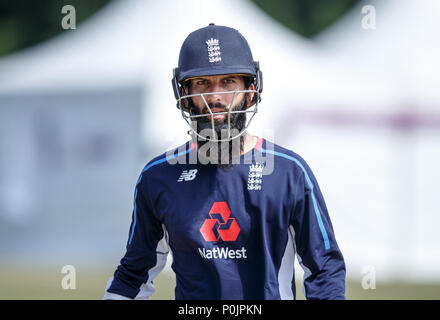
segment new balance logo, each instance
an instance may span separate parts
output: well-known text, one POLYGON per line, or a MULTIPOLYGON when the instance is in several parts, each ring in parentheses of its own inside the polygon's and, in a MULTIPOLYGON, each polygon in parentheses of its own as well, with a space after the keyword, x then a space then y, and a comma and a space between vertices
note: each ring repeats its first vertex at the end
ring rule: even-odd
POLYGON ((194 169, 190 170, 184 170, 181 174, 178 180, 177 180, 178 182, 185 181, 190 181, 195 179, 196 175, 198 170, 197 169, 194 169))

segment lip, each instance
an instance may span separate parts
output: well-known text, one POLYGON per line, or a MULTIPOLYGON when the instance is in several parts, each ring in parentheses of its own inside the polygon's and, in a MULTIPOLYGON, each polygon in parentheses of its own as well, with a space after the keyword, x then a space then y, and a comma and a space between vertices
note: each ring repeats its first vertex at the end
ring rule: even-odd
POLYGON ((216 108, 212 108, 211 111, 212 113, 223 112, 227 112, 227 110, 216 108))
MULTIPOLYGON (((224 118, 227 114, 216 114, 214 113, 223 112, 227 112, 227 110, 218 108, 212 108, 211 111, 213 113, 212 118, 215 119, 220 119, 224 118)), ((211 118, 209 111, 208 111, 204 114, 206 114, 211 118)))

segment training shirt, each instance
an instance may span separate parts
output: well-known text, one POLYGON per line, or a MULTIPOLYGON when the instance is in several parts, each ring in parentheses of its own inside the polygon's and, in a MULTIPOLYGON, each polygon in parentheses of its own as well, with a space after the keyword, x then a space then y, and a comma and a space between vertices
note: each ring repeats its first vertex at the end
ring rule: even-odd
POLYGON ((345 265, 342 253, 338 247, 328 212, 318 184, 309 166, 299 155, 259 137, 255 147, 240 157, 240 163, 224 169, 211 164, 201 164, 197 157, 197 149, 191 141, 176 149, 154 158, 143 169, 135 188, 133 214, 125 254, 107 286, 105 299, 132 298, 140 299, 150 297, 154 290, 152 281, 163 268, 170 250, 173 258, 172 268, 176 276, 175 299, 295 299, 294 257, 304 269, 304 290, 307 299, 345 299, 345 265))

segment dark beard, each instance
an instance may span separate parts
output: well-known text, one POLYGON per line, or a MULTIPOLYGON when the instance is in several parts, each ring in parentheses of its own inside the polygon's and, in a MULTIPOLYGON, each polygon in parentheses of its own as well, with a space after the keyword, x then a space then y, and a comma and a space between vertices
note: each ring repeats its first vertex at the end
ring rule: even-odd
MULTIPOLYGON (((199 156, 210 164, 222 169, 230 169, 234 163, 239 163, 239 159, 244 149, 244 143, 245 135, 240 135, 242 136, 226 142, 213 142, 208 140, 204 140, 199 137, 197 139, 197 144, 199 152, 199 156)), ((197 133, 203 136, 211 138, 222 139, 228 138, 227 135, 228 125, 227 114, 221 121, 215 120, 214 126, 216 137, 212 137, 212 123, 208 113, 207 117, 201 117, 197 118, 197 133)), ((244 130, 246 123, 246 113, 238 113, 230 114, 231 137, 244 130)), ((242 100, 232 111, 243 111, 246 109, 247 93, 242 100)), ((189 99, 189 108, 192 115, 196 115, 203 114, 193 103, 192 99, 189 99)), ((218 108, 222 110, 227 110, 226 106, 220 103, 209 104, 209 108, 218 108)))

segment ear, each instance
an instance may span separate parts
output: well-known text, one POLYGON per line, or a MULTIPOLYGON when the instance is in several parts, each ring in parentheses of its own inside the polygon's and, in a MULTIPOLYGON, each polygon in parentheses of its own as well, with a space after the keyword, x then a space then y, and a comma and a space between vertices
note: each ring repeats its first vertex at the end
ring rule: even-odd
MULTIPOLYGON (((186 99, 182 99, 183 106, 183 110, 186 112, 189 112, 189 106, 188 99, 191 99, 189 98, 184 98, 186 99)), ((186 86, 182 86, 180 89, 180 93, 182 97, 189 94, 188 91, 188 87, 186 86)))
MULTIPOLYGON (((254 105, 256 101, 255 100, 257 99, 254 99, 255 95, 255 92, 248 92, 246 96, 246 107, 249 108, 254 105)), ((251 85, 250 83, 248 90, 255 90, 255 87, 253 83, 251 85)))

